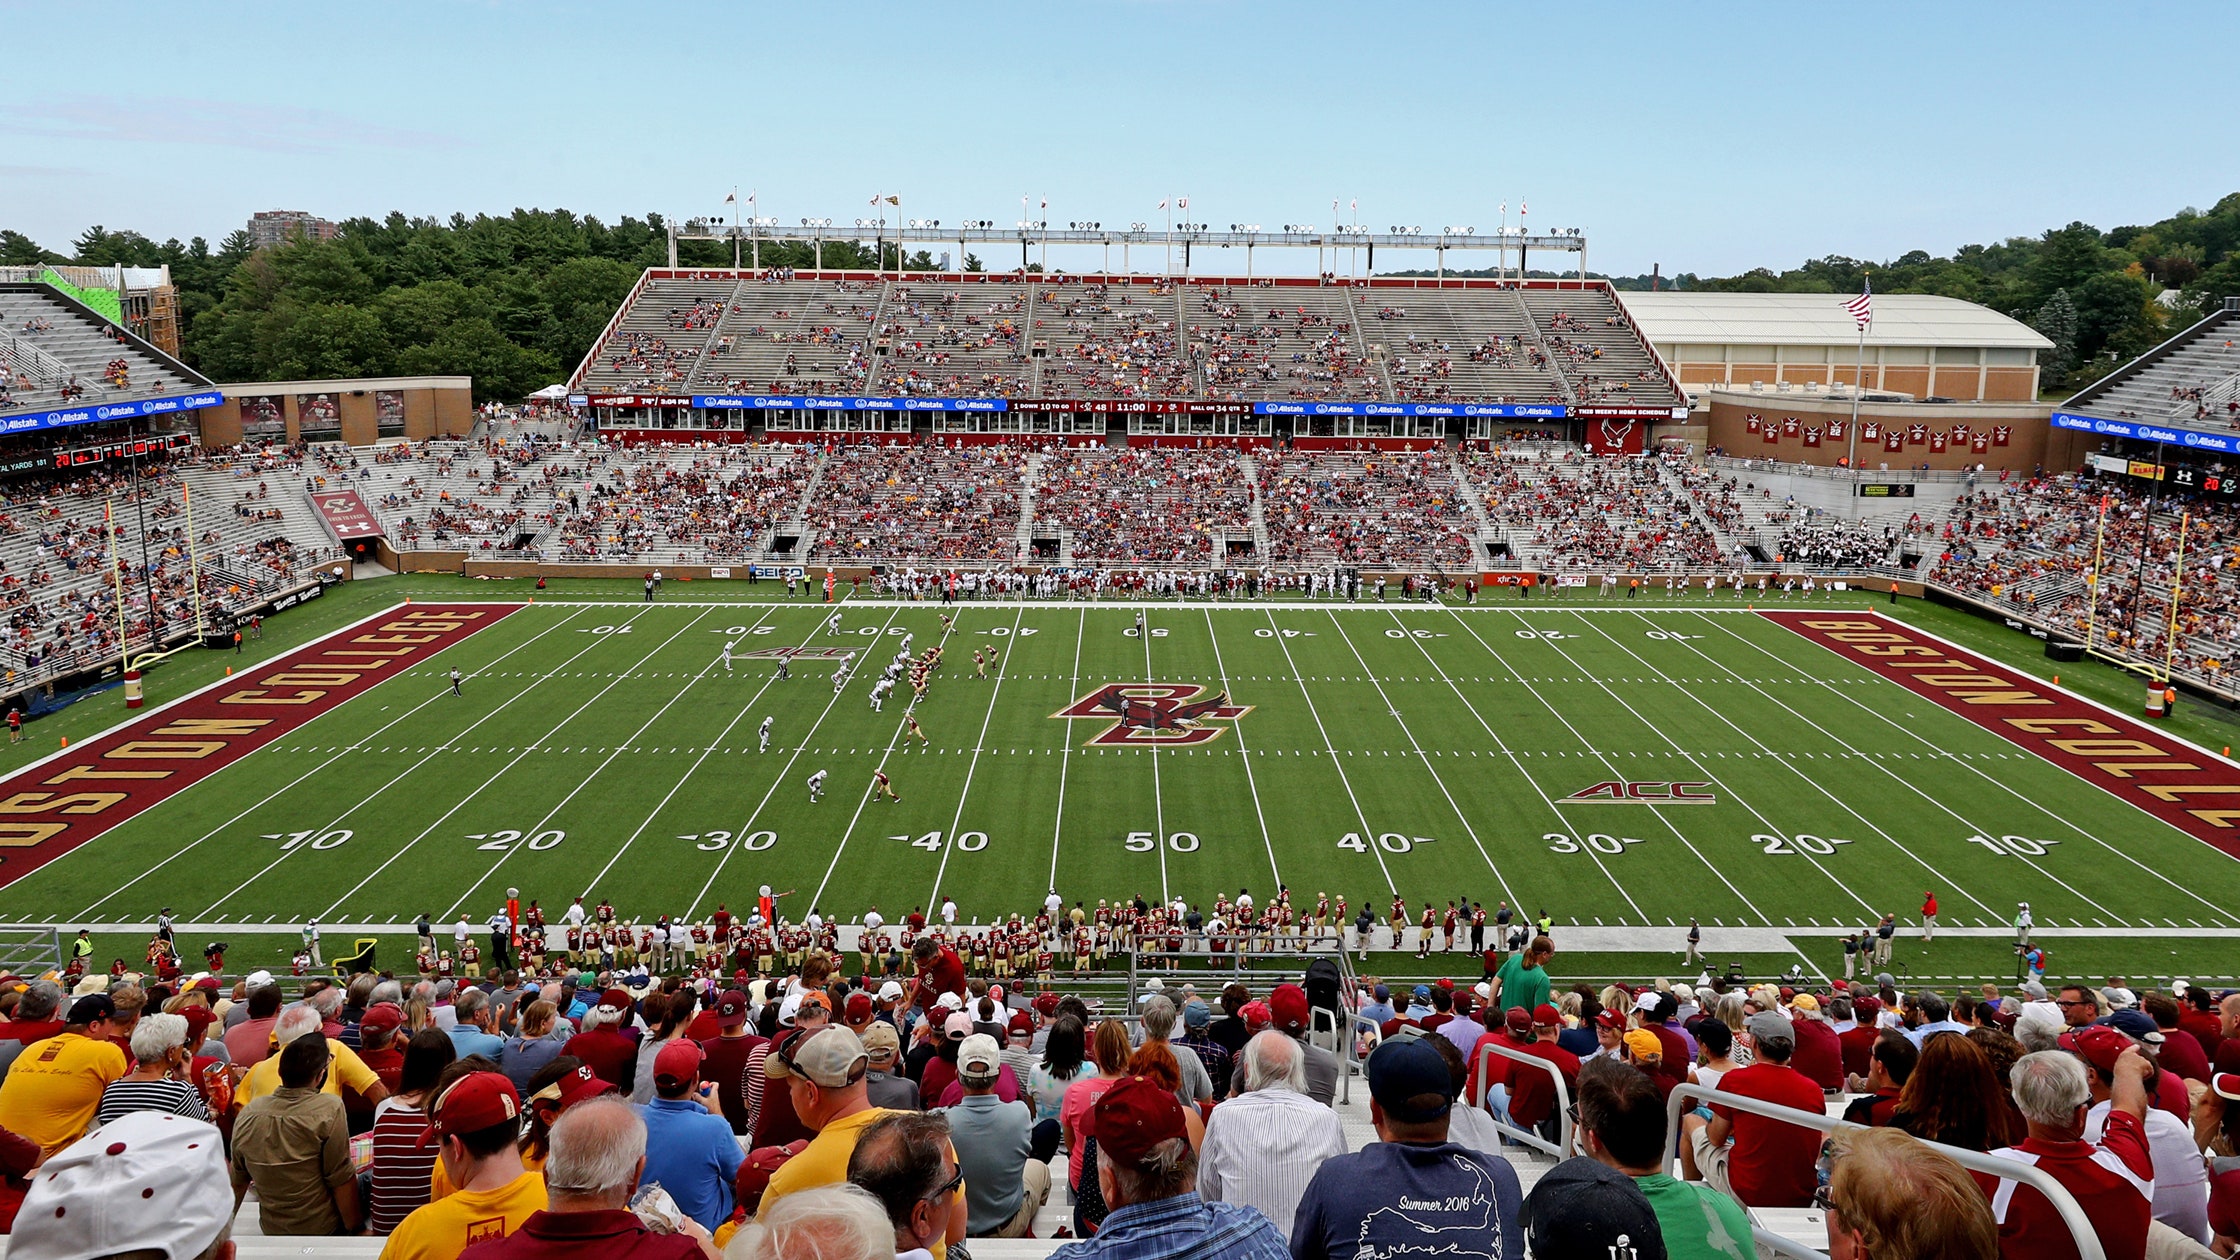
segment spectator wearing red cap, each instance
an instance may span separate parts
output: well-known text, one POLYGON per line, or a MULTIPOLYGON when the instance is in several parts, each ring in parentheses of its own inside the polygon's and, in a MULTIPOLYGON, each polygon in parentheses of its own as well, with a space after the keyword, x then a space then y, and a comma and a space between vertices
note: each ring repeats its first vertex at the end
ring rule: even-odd
POLYGON ((1501 1054, 1485 1054, 1485 1048, 1490 1045, 1520 1052, 1533 1041, 1531 1011, 1526 1008, 1511 1008, 1503 1013, 1500 1026, 1475 1042, 1467 1055, 1470 1072, 1468 1099, 1485 1108, 1504 1122, 1509 1122, 1508 1104, 1510 1083, 1516 1067, 1514 1061, 1501 1054))
POLYGON ((1185 1256, 1195 1260, 1289 1260, 1282 1234, 1259 1212, 1229 1204, 1204 1202, 1196 1192, 1197 1156, 1190 1146, 1182 1107, 1171 1091, 1144 1079, 1130 1078, 1110 1086, 1097 1099, 1089 1121, 1098 1142, 1096 1187, 1109 1212, 1095 1237, 1064 1244, 1051 1253, 1056 1260, 1148 1260, 1185 1256))
POLYGON ((677 1234, 650 1231, 628 1205, 645 1173, 648 1130, 634 1109, 618 1098, 571 1107, 553 1126, 544 1173, 549 1204, 504 1238, 472 1245, 464 1255, 467 1260, 691 1260, 692 1256, 715 1260, 718 1254, 697 1222, 687 1216, 677 1234))
POLYGON ((619 988, 608 988, 600 994, 597 1003, 585 1013, 581 1031, 564 1043, 560 1053, 575 1057, 591 1066, 598 1075, 620 1091, 632 1088, 638 1046, 636 1040, 623 1030, 632 1008, 632 1002, 627 992, 619 988))
POLYGON ((525 1167, 518 1144, 522 1110, 517 1090, 503 1073, 475 1070, 468 1061, 453 1064, 438 1083, 430 1107, 430 1127, 419 1142, 436 1147, 447 1181, 458 1189, 411 1212, 391 1235, 382 1253, 383 1260, 454 1260, 469 1243, 508 1235, 545 1204, 545 1189, 541 1176, 525 1167))
POLYGON ((766 1041, 750 1029, 748 996, 740 989, 727 989, 718 995, 713 1008, 719 1035, 700 1043, 706 1055, 702 1070, 703 1078, 714 1083, 720 1111, 736 1136, 749 1133, 750 1116, 746 1096, 746 1074, 750 1057, 766 1041))
POLYGON ((1302 1044, 1275 1031, 1264 1031, 1247 1042, 1242 1056, 1245 1091, 1214 1109, 1207 1119, 1201 1151, 1199 1194, 1209 1200, 1254 1207, 1287 1234, 1303 1192, 1324 1160, 1346 1152, 1346 1141, 1336 1113, 1306 1097, 1302 1044))
POLYGON ((2240 1165, 2232 1158, 2240 1155, 2240 1104, 2240 1075, 2220 1073, 2211 1076, 2209 1094, 2204 1097, 2204 1120, 2214 1117, 2208 1153, 2217 1163, 2210 1179, 2208 1217, 2218 1255, 2230 1255, 2240 1248, 2240 1165))
MULTIPOLYGON (((2152 1066, 2135 1048, 2125 1047, 2113 1061, 2110 1111, 2099 1143, 2083 1140, 2093 1091, 2088 1068, 2079 1055, 2063 1050, 2034 1052, 2019 1060, 2010 1073, 2011 1089, 2029 1129, 2021 1144, 1991 1153, 2032 1165, 2050 1176, 2072 1195, 2092 1225, 2109 1260, 2143 1260, 2153 1216, 2154 1165, 2143 1127, 2149 1103, 2145 1080, 2152 1066)), ((2042 1193, 2021 1184, 1975 1174, 1990 1199, 1998 1223, 2001 1255, 2052 1258, 2077 1254, 2069 1228, 2042 1193)))
MULTIPOLYGON (((1517 1065, 1510 1078, 1511 1094, 1509 1108, 1511 1122, 1521 1128, 1553 1130, 1556 1106, 1555 1076, 1527 1065, 1517 1065)), ((1576 1097, 1581 1061, 1556 1043, 1562 1028, 1562 1016, 1552 1004, 1542 1003, 1530 1013, 1531 1039, 1521 1047, 1522 1052, 1550 1063, 1563 1078, 1567 1097, 1576 1097)))
POLYGON ((739 1142, 717 1106, 714 1087, 702 1088, 703 1051, 698 1043, 680 1037, 663 1046, 656 1056, 654 1075, 656 1098, 640 1110, 649 1135, 645 1179, 662 1184, 683 1213, 711 1231, 732 1214, 732 1182, 743 1156, 739 1142))
POLYGON ((1863 995, 1851 1004, 1855 1020, 1852 1026, 1838 1030, 1839 1049, 1847 1081, 1854 1076, 1863 1078, 1868 1074, 1874 1048, 1879 1037, 1878 1018, 1882 1008, 1880 1000, 1872 995, 1863 995))
POLYGON ((354 1029, 358 1038, 357 1055, 394 1096, 400 1086, 404 1057, 404 1041, 399 1037, 404 1021, 404 1011, 397 1003, 383 1002, 368 1006, 354 1029))
MULTIPOLYGON (((2157 1221, 2205 1246, 2211 1238, 2206 1215, 2206 1171, 2188 1121, 2150 1103, 2141 1125, 2150 1152, 2154 1173, 2154 1215, 2157 1221)), ((2093 1104, 2088 1111, 2082 1140, 2096 1145, 2102 1140, 2113 1105, 2114 1074, 2123 1054, 2138 1044, 2115 1026, 2097 1025, 2063 1036, 2061 1046, 2082 1058, 2087 1065, 2093 1104)), ((2164 1076, 2149 1057, 2149 1072, 2143 1084, 2152 1100, 2154 1078, 2164 1076)))
POLYGON ((1357 1152, 1326 1160, 1307 1187, 1292 1226, 1290 1251, 1295 1260, 1341 1260, 1447 1249, 1455 1238, 1468 1235, 1474 1255, 1524 1260, 1524 1236, 1518 1220, 1523 1200, 1518 1176, 1507 1160, 1464 1148, 1449 1140, 1449 1118, 1455 1100, 1450 1069, 1436 1047, 1421 1038, 1381 1044, 1367 1062, 1372 1121, 1380 1140, 1357 1152))
MULTIPOLYGON (((395 1230, 410 1213, 431 1200, 431 1177, 438 1161, 438 1152, 422 1140, 431 1127, 427 1104, 445 1070, 456 1060, 456 1050, 448 1035, 431 1027, 415 1035, 402 1052, 397 1091, 377 1108, 371 1136, 372 1158, 368 1169, 368 1232, 383 1236, 395 1230)), ((385 1006, 394 1011, 394 1004, 377 1004, 366 1012, 370 1022, 385 1006)))

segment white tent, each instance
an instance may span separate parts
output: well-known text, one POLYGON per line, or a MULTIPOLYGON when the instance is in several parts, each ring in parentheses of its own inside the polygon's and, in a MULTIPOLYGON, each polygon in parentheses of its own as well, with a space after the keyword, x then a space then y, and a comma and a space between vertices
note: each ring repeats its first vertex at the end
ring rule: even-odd
POLYGON ((565 383, 557 383, 534 392, 529 397, 536 400, 555 401, 565 400, 568 395, 568 391, 565 383))

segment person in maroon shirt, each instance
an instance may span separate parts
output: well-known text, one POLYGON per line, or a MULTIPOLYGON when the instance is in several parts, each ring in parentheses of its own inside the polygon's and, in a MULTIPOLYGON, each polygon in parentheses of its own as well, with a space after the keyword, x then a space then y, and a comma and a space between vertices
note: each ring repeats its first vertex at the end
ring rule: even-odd
MULTIPOLYGON (((2012 1091, 2027 1123, 2028 1135, 2020 1144, 1990 1153, 2031 1165, 2050 1176, 2073 1196, 2096 1232, 2108 1260, 2143 1260, 2153 1209, 2153 1164, 2143 1127, 2149 1101, 2144 1082, 2152 1066, 2135 1048, 2128 1048, 2114 1064, 2111 1105, 2100 1144, 2082 1141, 2092 1091, 2085 1064, 2069 1051, 2040 1051, 2019 1059, 2011 1073, 2012 1091)), ((2071 1231, 2042 1193, 2028 1187, 1976 1173, 1998 1219, 2001 1255, 2060 1260, 2078 1255, 2071 1231)))
POLYGON ((1867 1092, 1849 1102, 1843 1114, 1844 1120, 1876 1127, 1889 1125, 1903 1088, 1917 1065, 1920 1051, 1898 1030, 1883 1030, 1874 1044, 1866 1077, 1867 1092))
POLYGON ((1842 1047, 1839 1035, 1822 1017, 1819 1000, 1813 994, 1799 994, 1793 1001, 1795 1042, 1792 1066, 1825 1091, 1834 1092, 1843 1089, 1842 1047))
POLYGON ((718 1255, 706 1230, 687 1217, 674 1234, 649 1230, 628 1207, 644 1170, 647 1135, 643 1122, 625 1101, 598 1097, 568 1108, 551 1127, 549 1152, 544 1167, 549 1207, 531 1215, 512 1233, 468 1245, 461 1260, 716 1260, 718 1255), (627 1176, 613 1177, 617 1165, 627 1169, 627 1176))
POLYGON ((1845 1076, 1867 1076, 1878 1035, 1876 1021, 1881 1009, 1880 999, 1866 994, 1852 1003, 1852 1018, 1856 1020, 1854 1026, 1839 1033, 1838 1037, 1845 1076))
POLYGON ((964 964, 954 950, 927 937, 922 937, 913 944, 912 955, 916 968, 912 1005, 929 1011, 943 993, 954 993, 961 1001, 968 994, 964 964))
POLYGON ((583 1021, 584 1030, 569 1039, 562 1048, 561 1054, 575 1057, 591 1067, 598 1076, 623 1092, 633 1088, 637 1050, 637 1040, 622 1029, 632 1007, 628 994, 620 988, 611 988, 604 991, 583 1021))
MULTIPOLYGON (((1553 1076, 1527 1065, 1512 1064, 1509 1107, 1512 1122, 1521 1128, 1536 1129, 1553 1114, 1556 1098, 1553 1076)), ((1576 1097, 1580 1064, 1578 1057, 1556 1045, 1562 1029, 1562 1016, 1552 1004, 1541 1003, 1530 1014, 1532 1039, 1521 1048, 1524 1053, 1549 1061, 1562 1074, 1568 1097, 1576 1097)))
POLYGON ((753 1050, 767 1043, 748 1027, 748 1001, 745 992, 728 988, 717 997, 711 1012, 719 1030, 717 1036, 700 1041, 705 1055, 701 1071, 702 1078, 716 1083, 718 1104, 735 1134, 743 1135, 748 1133, 750 1118, 745 1092, 746 1069, 753 1050))
POLYGON ((404 1061, 403 1049, 396 1043, 396 1035, 404 1021, 404 1012, 397 1004, 384 1002, 369 1006, 359 1024, 360 1046, 357 1052, 361 1060, 376 1073, 384 1087, 393 1095, 399 1091, 404 1061))
POLYGON ((2181 1025, 2182 1013, 2176 1000, 2165 994, 2157 992, 2142 995, 2141 1009, 2153 1022, 2156 1030, 2164 1036, 2157 1057, 2158 1065, 2185 1080, 2208 1082, 2212 1073, 2208 1058, 2197 1039, 2184 1033, 2181 1025))
MULTIPOLYGON (((1817 1163, 1822 1143, 1820 1131, 1714 1105, 1711 1121, 1693 1115, 1682 1117, 1687 1140, 1681 1145, 1686 1164, 1714 1188, 1732 1195, 1748 1207, 1808 1207, 1818 1186, 1817 1163)), ((1745 1030, 1755 1042, 1756 1060, 1749 1066, 1726 1073, 1719 1081, 1721 1091, 1815 1114, 1824 1113, 1824 1095, 1818 1086, 1788 1065, 1796 1045, 1791 1020, 1777 1011, 1761 1011, 1748 1018, 1745 1030)))
POLYGON ((2208 988, 2188 985, 2180 995, 2181 1007, 2179 1028, 2193 1037, 2201 1047, 2205 1058, 2213 1060, 2224 1033, 2213 993, 2208 988))

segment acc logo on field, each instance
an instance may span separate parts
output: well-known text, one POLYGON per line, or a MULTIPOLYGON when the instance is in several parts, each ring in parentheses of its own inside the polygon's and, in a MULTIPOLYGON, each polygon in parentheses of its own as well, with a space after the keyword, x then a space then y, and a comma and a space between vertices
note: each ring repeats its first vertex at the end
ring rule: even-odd
POLYGON ((1055 719, 1101 719, 1111 724, 1085 743, 1106 746, 1181 746, 1202 744, 1217 738, 1224 728, 1204 724, 1211 719, 1239 720, 1254 707, 1230 704, 1225 692, 1212 692, 1197 684, 1125 683, 1105 685, 1051 716, 1055 719))
POLYGON ((1653 781, 1603 781, 1559 799, 1558 804, 1579 803, 1703 804, 1716 804, 1716 795, 1706 790, 1712 785, 1704 782, 1653 781))

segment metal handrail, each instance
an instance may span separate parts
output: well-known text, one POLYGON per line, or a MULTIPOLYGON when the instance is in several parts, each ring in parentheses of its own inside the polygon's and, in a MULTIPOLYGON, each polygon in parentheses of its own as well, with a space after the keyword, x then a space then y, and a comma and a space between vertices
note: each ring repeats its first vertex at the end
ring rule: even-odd
MULTIPOLYGON (((2079 1260, 2106 1260, 2106 1255, 2090 1219, 2066 1188, 2039 1168, 2015 1160, 1933 1142, 1927 1143, 1968 1170, 2027 1185, 2045 1195, 2075 1239, 2079 1260)), ((1670 1176, 1677 1153, 1682 1116, 1692 1109, 1692 1101, 1706 1102, 1830 1134, 1869 1127, 1819 1113, 1790 1108, 1684 1081, 1675 1087, 1669 1096, 1666 1143, 1660 1169, 1670 1176)), ((1752 1230, 1758 1242, 1787 1255, 1812 1258, 1821 1254, 1755 1225, 1752 1230)))
POLYGON ((1483 1082, 1491 1056, 1496 1054, 1547 1072, 1553 1077, 1556 1097, 1553 1114, 1559 1118, 1559 1137, 1552 1143, 1533 1132, 1494 1118, 1495 1127, 1513 1140, 1544 1152, 1560 1160, 1570 1155, 1574 1138, 1570 1091, 1561 1070, 1553 1061, 1487 1041, 1477 1046, 1476 1078, 1483 1082))

